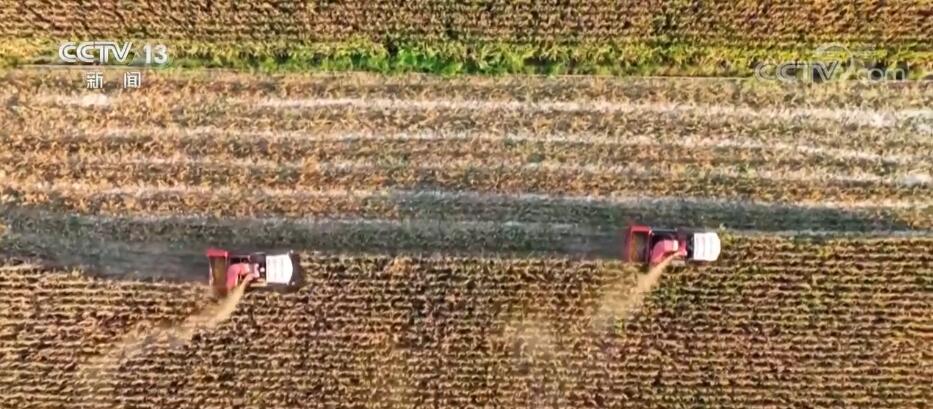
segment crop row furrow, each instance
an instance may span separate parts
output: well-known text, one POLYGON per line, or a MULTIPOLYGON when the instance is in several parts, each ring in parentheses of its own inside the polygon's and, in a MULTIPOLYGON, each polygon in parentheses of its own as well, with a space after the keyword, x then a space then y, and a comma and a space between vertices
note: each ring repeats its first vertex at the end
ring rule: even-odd
POLYGON ((933 141, 925 137, 932 132, 933 112, 919 108, 892 111, 828 110, 757 110, 729 105, 714 106, 657 104, 623 105, 623 109, 606 112, 590 108, 592 101, 573 102, 573 110, 523 110, 524 102, 387 100, 389 107, 378 108, 363 98, 345 104, 343 100, 282 101, 279 106, 253 107, 263 101, 234 101, 219 96, 210 101, 197 101, 107 102, 106 106, 84 106, 81 99, 68 104, 37 106, 9 123, 11 134, 37 137, 95 135, 103 137, 132 137, 129 142, 148 133, 154 136, 166 135, 187 136, 225 134, 230 138, 269 142, 283 138, 301 145, 301 139, 322 140, 347 138, 351 141, 389 143, 392 135, 438 144, 453 136, 466 136, 467 140, 486 139, 492 142, 609 142, 597 146, 620 149, 627 140, 641 145, 679 148, 716 146, 717 140, 738 139, 736 148, 775 145, 774 156, 795 156, 797 150, 848 152, 847 156, 873 167, 903 162, 929 168, 923 158, 933 151, 933 141), (139 110, 146 110, 147 116, 139 117, 139 110), (185 106, 184 110, 173 109, 179 105, 185 106), (42 127, 23 126, 40 123, 42 127))
POLYGON ((816 174, 744 174, 726 170, 716 171, 689 169, 647 169, 624 165, 577 165, 569 166, 547 163, 512 164, 500 163, 490 166, 480 166, 470 162, 426 163, 363 162, 314 164, 206 163, 199 161, 165 161, 147 159, 139 162, 109 163, 50 163, 5 161, 0 168, 9 178, 27 183, 77 183, 93 181, 105 188, 121 186, 128 183, 221 187, 256 180, 264 180, 264 187, 272 189, 298 188, 330 190, 377 189, 423 189, 476 191, 505 194, 514 193, 530 193, 603 196, 624 195, 668 196, 678 194, 686 196, 768 201, 789 204, 799 201, 860 201, 876 199, 880 201, 897 199, 915 202, 921 207, 928 205, 929 189, 921 185, 911 185, 816 174))

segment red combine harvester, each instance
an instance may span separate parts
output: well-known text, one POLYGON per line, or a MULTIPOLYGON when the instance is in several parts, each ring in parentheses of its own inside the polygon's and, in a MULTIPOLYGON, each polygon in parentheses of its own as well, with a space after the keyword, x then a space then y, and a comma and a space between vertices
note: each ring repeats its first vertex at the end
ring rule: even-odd
POLYGON ((261 252, 245 253, 233 252, 216 248, 210 248, 206 252, 209 262, 209 283, 217 295, 222 296, 234 288, 243 280, 251 276, 252 280, 248 284, 248 288, 262 288, 267 287, 279 290, 293 290, 300 287, 303 275, 298 254, 291 250, 277 254, 269 254, 261 252))
POLYGON ((711 262, 717 260, 721 249, 721 242, 717 233, 710 231, 694 231, 683 229, 657 229, 642 225, 631 225, 624 232, 622 252, 622 258, 623 262, 640 263, 649 266, 656 265, 669 255, 673 253, 678 255, 672 262, 673 265, 683 265, 689 262, 711 262))

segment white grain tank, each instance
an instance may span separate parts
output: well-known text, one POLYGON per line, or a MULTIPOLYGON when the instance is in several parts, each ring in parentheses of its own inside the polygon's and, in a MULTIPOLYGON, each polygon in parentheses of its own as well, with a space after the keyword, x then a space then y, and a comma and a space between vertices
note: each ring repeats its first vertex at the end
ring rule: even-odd
POLYGON ((699 261, 714 261, 718 259, 721 249, 721 243, 717 233, 713 232, 698 232, 693 234, 690 240, 692 240, 692 260, 699 261))

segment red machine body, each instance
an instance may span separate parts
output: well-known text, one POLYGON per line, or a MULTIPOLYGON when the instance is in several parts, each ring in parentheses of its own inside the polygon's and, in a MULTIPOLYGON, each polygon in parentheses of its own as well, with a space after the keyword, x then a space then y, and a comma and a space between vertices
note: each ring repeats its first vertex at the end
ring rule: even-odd
POLYGON ((218 295, 224 295, 250 275, 252 279, 248 282, 249 288, 256 288, 269 287, 281 290, 291 290, 300 287, 303 280, 303 276, 298 255, 293 251, 271 254, 260 252, 234 252, 217 248, 210 248, 205 252, 209 262, 208 282, 218 295))
POLYGON ((644 264, 650 266, 657 264, 671 254, 677 254, 673 264, 684 264, 688 262, 708 262, 717 260, 721 249, 721 243, 717 233, 706 231, 695 231, 684 229, 658 229, 643 225, 631 225, 623 232, 622 249, 622 261, 627 262, 644 264))

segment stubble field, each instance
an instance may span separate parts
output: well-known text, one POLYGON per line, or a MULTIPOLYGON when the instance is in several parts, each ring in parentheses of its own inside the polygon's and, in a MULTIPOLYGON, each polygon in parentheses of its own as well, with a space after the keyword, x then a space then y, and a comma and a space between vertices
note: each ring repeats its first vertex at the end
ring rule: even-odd
POLYGON ((0 196, 6 264, 0 282, 1 407, 758 407, 926 407, 931 399, 933 316, 933 186, 933 90, 924 81, 872 87, 855 83, 783 88, 745 81, 572 78, 441 79, 415 76, 256 76, 203 72, 145 74, 143 90, 85 92, 79 71, 18 70, 7 73, 0 91, 0 196), (206 245, 302 249, 309 285, 294 294, 247 293, 230 320, 181 341, 155 337, 130 354, 99 364, 127 332, 178 324, 205 305, 201 252, 206 245), (725 240, 722 259, 710 266, 668 269, 637 311, 606 326, 593 324, 603 304, 625 297, 639 274, 615 262, 618 230, 631 221, 670 226, 720 228, 725 240), (15 266, 18 259, 39 259, 84 269, 15 266))

